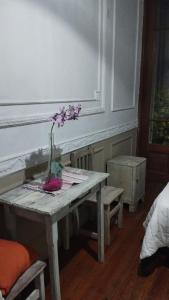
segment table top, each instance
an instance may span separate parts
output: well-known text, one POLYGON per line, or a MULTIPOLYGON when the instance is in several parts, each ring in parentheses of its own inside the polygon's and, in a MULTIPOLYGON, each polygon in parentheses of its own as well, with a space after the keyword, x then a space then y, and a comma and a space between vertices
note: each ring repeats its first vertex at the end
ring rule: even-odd
POLYGON ((37 191, 28 190, 23 188, 23 185, 17 187, 11 190, 0 195, 0 203, 9 205, 16 208, 20 208, 29 211, 36 212, 40 214, 51 215, 55 214, 65 207, 69 205, 76 199, 80 197, 91 189, 98 184, 105 180, 109 175, 108 173, 104 173, 73 168, 67 167, 64 170, 76 172, 77 174, 89 176, 86 180, 78 184, 74 185, 67 190, 63 190, 55 192, 55 196, 49 194, 41 193, 37 191))
POLYGON ((146 161, 146 158, 142 157, 132 156, 120 155, 118 156, 117 156, 107 162, 107 164, 112 164, 110 163, 121 165, 121 166, 136 167, 146 161))

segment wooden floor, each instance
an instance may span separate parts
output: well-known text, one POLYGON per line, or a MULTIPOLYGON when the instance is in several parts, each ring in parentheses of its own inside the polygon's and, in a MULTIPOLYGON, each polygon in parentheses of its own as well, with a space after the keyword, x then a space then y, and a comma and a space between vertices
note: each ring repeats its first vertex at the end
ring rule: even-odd
MULTIPOLYGON (((118 229, 116 225, 112 224, 112 228, 111 233, 112 241, 110 246, 105 249, 105 263, 103 264, 97 262, 96 258, 97 242, 83 237, 74 238, 71 242, 71 247, 70 251, 65 251, 61 249, 60 254, 60 259, 61 263, 60 267, 61 287, 62 300, 149 300, 169 300, 169 270, 166 266, 161 266, 155 269, 153 273, 147 277, 142 277, 138 276, 137 271, 139 263, 139 257, 141 242, 144 232, 142 224, 153 200, 160 191, 162 187, 156 184, 152 184, 147 187, 145 200, 144 204, 140 203, 136 213, 129 213, 126 206, 124 210, 124 224, 123 229, 118 229)), ((48 285, 46 290, 47 292, 47 300, 51 300, 50 293, 50 285, 48 285)))

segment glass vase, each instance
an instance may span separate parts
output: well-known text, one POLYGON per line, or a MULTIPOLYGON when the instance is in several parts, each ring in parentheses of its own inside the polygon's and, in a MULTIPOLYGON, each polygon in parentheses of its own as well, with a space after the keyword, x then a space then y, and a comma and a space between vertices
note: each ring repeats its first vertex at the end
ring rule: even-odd
POLYGON ((63 168, 60 162, 58 161, 57 160, 56 148, 54 142, 54 133, 52 132, 50 132, 49 137, 49 151, 48 164, 47 173, 47 177, 43 186, 43 189, 47 191, 55 191, 59 190, 62 186, 62 168, 63 168))
POLYGON ((49 150, 48 165, 47 174, 48 178, 51 178, 52 176, 52 163, 54 160, 55 145, 54 144, 54 133, 52 132, 50 132, 49 137, 49 150))

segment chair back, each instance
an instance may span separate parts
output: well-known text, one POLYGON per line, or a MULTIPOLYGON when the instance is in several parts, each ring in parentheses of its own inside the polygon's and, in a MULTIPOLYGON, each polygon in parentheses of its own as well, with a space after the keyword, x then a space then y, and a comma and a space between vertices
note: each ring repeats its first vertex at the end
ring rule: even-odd
POLYGON ((93 169, 92 156, 92 149, 93 148, 89 147, 88 148, 76 150, 75 151, 71 153, 70 158, 71 162, 71 166, 77 168, 89 170, 91 170, 93 169))

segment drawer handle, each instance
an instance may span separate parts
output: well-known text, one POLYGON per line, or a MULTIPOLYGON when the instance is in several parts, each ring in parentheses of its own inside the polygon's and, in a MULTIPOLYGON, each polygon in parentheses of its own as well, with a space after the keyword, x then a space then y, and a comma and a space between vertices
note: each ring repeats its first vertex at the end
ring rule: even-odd
POLYGON ((140 182, 139 181, 139 179, 136 179, 136 183, 140 182))

